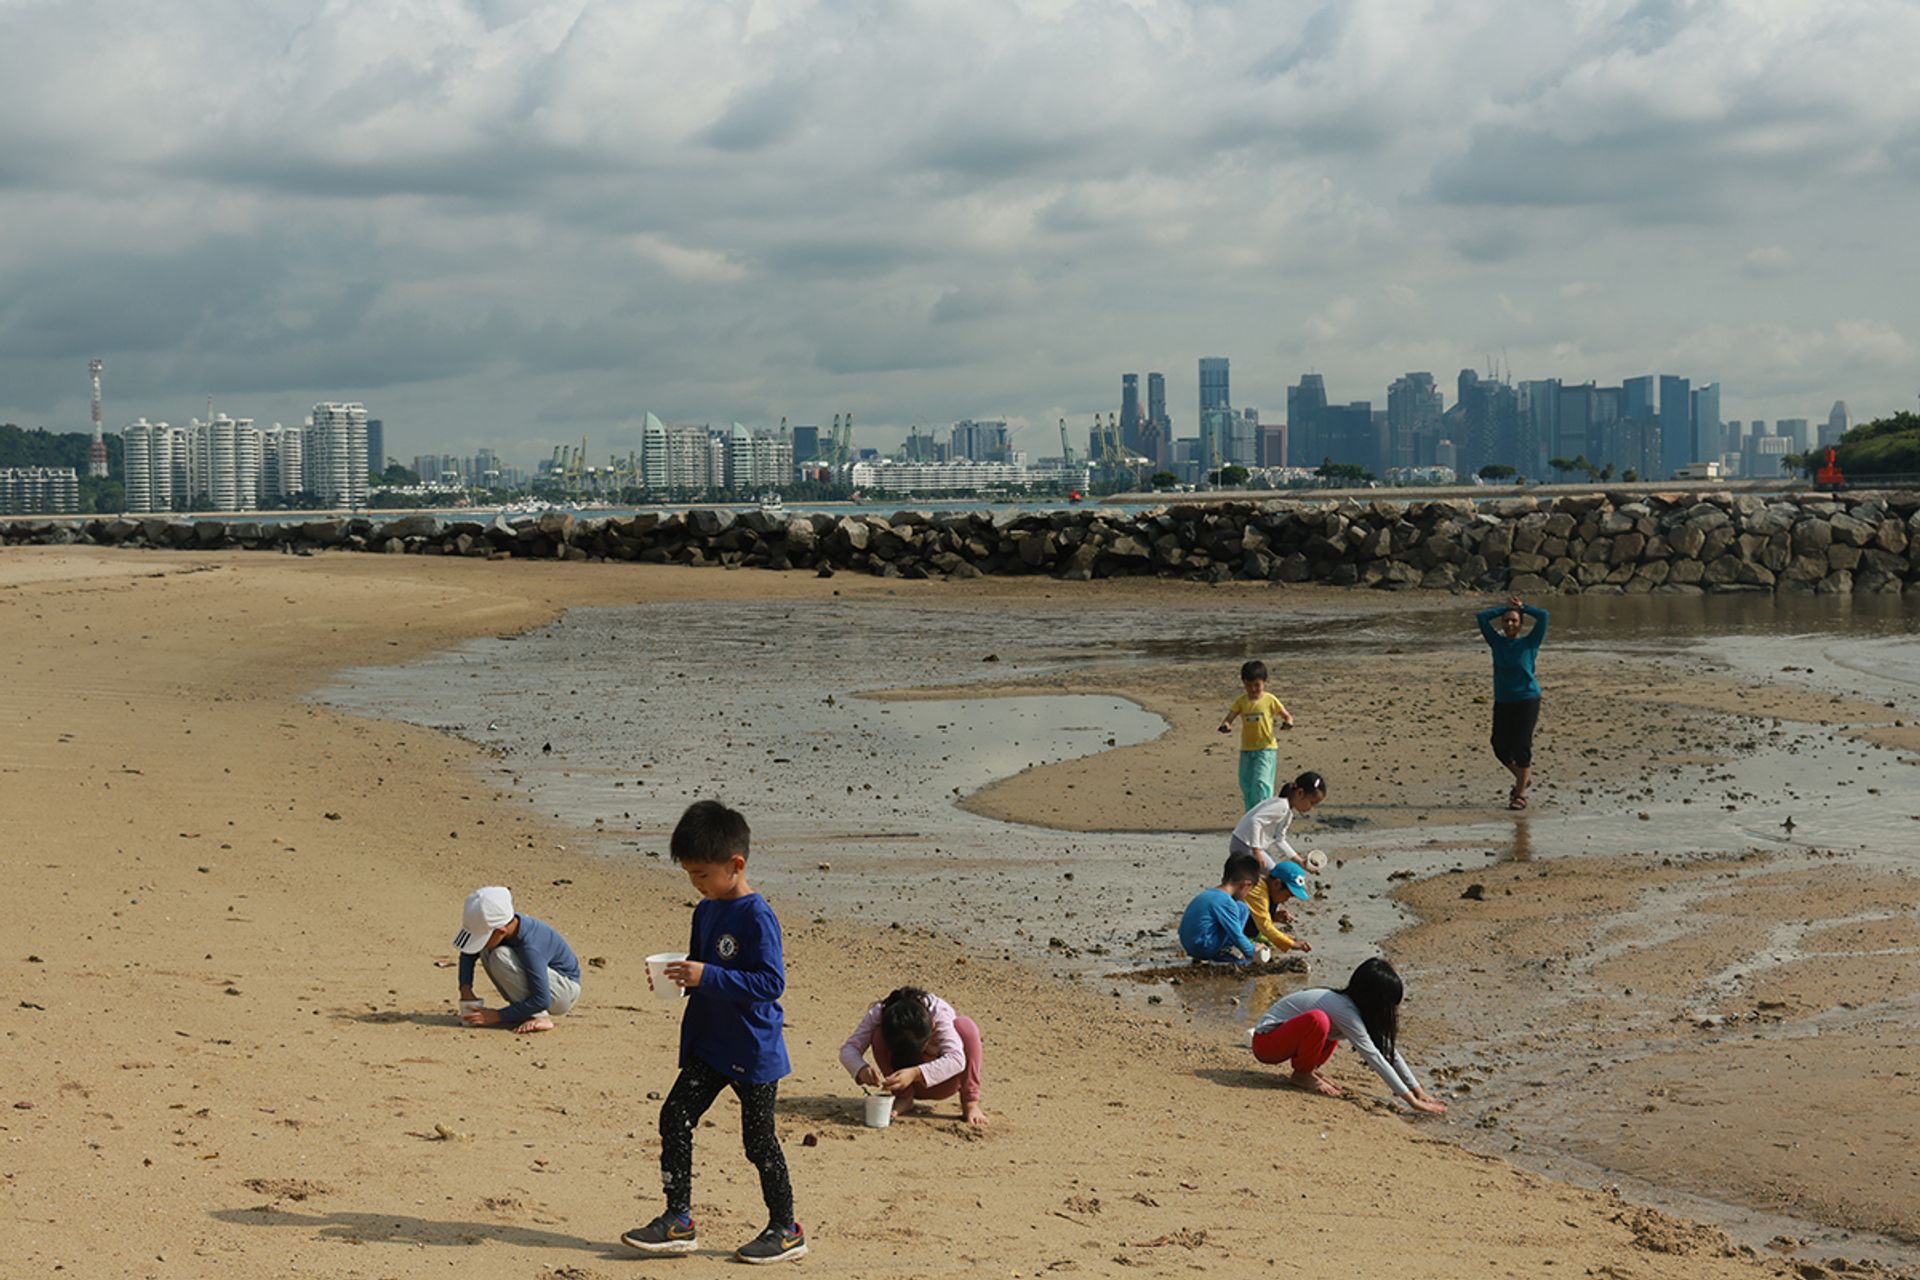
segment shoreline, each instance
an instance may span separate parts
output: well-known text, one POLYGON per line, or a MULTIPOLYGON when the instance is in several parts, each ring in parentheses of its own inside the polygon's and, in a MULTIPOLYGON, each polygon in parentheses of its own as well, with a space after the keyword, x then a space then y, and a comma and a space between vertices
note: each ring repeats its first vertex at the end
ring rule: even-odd
MULTIPOLYGON (((568 605, 741 591, 719 576, 646 573, 615 581, 547 566, 519 573, 371 557, 316 563, 207 556, 155 580, 152 560, 68 551, 66 570, 38 559, 0 591, 0 630, 21 660, 12 703, 22 729, 0 758, 27 813, 10 869, 37 910, 15 942, 26 1007, 8 1013, 1 1047, 13 1097, 0 1182, 25 1264, 144 1276, 208 1271, 422 1274, 445 1269, 449 1246, 511 1272, 620 1270, 612 1238, 654 1198, 645 1092, 671 1079, 671 1041, 636 969, 649 939, 685 929, 684 893, 647 869, 561 847, 578 837, 484 780, 485 754, 434 732, 340 716, 291 700, 346 664, 421 656, 465 636, 529 627, 568 605), (453 1027, 444 940, 464 889, 495 876, 537 886, 525 907, 561 920, 593 968, 586 998, 558 1033, 522 1041, 453 1027), (88 652, 112 634, 110 665, 88 652)), ((1270 1195, 1245 1184, 1288 1176, 1286 1163, 1221 1179, 1219 1151, 1182 1145, 1194 1117, 1255 1104, 1280 1147, 1314 1152, 1313 1183, 1333 1203, 1398 1205, 1387 1219, 1293 1211, 1299 1233, 1329 1236, 1357 1270, 1415 1266, 1432 1277, 1483 1276, 1489 1261, 1531 1275, 1569 1257, 1645 1276, 1775 1275, 1778 1266, 1698 1229, 1438 1144, 1376 1106, 1301 1105, 1230 1049, 1072 991, 1035 988, 1025 967, 947 951, 935 980, 982 1023, 1004 1072, 990 1069, 986 1136, 915 1122, 878 1136, 850 1124, 850 1090, 830 1059, 851 1002, 929 961, 923 940, 789 917, 791 1088, 784 1087, 780 1128, 817 1251, 845 1275, 893 1274, 903 1251, 938 1249, 956 1275, 986 1265, 1104 1270, 1118 1255, 1152 1273, 1241 1269, 1272 1246, 1247 1211, 1270 1195), (1098 1142, 1103 1160, 1060 1162, 1069 1135, 1098 1142), (1197 1224, 1205 1236, 1169 1246, 1160 1237, 1197 1224)), ((721 1112, 698 1146, 697 1205, 722 1242, 752 1226, 757 1199, 721 1112)), ((811 580, 756 574, 740 601, 828 591, 811 580)), ((766 882, 777 895, 789 873, 770 849, 766 882)))

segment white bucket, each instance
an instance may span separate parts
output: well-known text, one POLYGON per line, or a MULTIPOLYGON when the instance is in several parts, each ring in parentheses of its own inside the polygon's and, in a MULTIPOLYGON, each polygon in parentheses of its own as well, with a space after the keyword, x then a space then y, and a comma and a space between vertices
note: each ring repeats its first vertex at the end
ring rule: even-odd
POLYGON ((865 1096, 864 1100, 865 1108, 864 1122, 867 1127, 878 1128, 885 1128, 890 1126, 894 1097, 890 1092, 865 1096))
POLYGON ((1328 864, 1328 855, 1320 850, 1310 850, 1304 856, 1305 869, 1313 873, 1320 873, 1328 864))
POLYGON ((689 953, 681 952, 651 954, 646 959, 646 968, 650 990, 659 999, 667 1001, 680 1001, 684 989, 667 978, 666 969, 667 963, 687 960, 689 953))

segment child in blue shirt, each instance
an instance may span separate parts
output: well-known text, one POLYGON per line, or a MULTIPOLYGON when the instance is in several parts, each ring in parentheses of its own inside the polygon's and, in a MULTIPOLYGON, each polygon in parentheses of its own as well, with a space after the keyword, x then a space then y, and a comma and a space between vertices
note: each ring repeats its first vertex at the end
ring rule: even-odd
POLYGON ((1226 861, 1221 885, 1198 893, 1185 909, 1179 925, 1179 938, 1188 955, 1199 962, 1221 960, 1237 963, 1266 959, 1263 948, 1248 937, 1249 909, 1243 900, 1262 874, 1258 859, 1250 854, 1231 854, 1226 861))
POLYGON ((745 869, 750 833, 744 816, 716 801, 700 801, 687 808, 671 837, 670 854, 703 899, 694 910, 688 959, 667 965, 667 978, 686 989, 678 1077, 660 1111, 661 1165, 668 1210, 648 1224, 623 1234, 623 1243, 647 1253, 691 1253, 698 1244, 690 1214, 693 1130, 723 1089, 731 1088, 741 1101, 744 1147, 759 1173, 769 1226, 734 1254, 738 1261, 765 1264, 796 1259, 809 1251, 801 1226, 794 1220, 788 1169, 773 1125, 778 1083, 791 1070, 782 1035, 784 978, 781 929, 772 908, 747 884, 745 869))

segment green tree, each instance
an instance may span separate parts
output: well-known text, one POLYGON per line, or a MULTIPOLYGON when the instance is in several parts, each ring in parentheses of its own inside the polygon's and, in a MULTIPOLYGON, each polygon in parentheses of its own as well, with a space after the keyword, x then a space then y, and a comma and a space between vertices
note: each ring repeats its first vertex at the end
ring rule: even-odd
POLYGON ((1334 463, 1329 459, 1325 459, 1316 474, 1322 479, 1336 485, 1358 486, 1371 478, 1361 465, 1349 463, 1334 463))
POLYGON ((1629 483, 1635 483, 1639 478, 1636 469, 1628 468, 1622 474, 1622 481, 1629 483))
MULTIPOLYGON (((1920 413, 1901 411, 1890 416, 1857 426, 1845 434, 1835 447, 1837 463, 1849 480, 1874 476, 1920 473, 1920 413)), ((1825 465, 1825 449, 1819 449, 1809 455, 1807 469, 1810 474, 1825 465)))
POLYGON ((1178 476, 1169 471, 1162 470, 1154 473, 1151 478, 1150 483, 1153 489, 1170 489, 1178 484, 1178 476))
POLYGON ((1251 473, 1246 467, 1235 464, 1230 464, 1221 468, 1217 473, 1217 484, 1223 487, 1237 487, 1245 484, 1251 473))
POLYGON ((417 472, 398 463, 389 463, 383 472, 376 473, 370 476, 370 486, 402 487, 421 484, 421 478, 417 472))
POLYGON ((1517 467, 1501 463, 1490 463, 1480 468, 1477 474, 1482 480, 1495 481, 1511 479, 1518 475, 1517 467))

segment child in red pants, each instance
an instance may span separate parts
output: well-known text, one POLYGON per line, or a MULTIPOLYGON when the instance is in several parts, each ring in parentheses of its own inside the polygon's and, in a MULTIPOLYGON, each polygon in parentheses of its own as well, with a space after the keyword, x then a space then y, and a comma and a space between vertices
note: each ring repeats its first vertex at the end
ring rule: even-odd
POLYGON ((981 1038, 974 1020, 958 1015, 946 1001, 914 987, 901 987, 870 1008, 840 1050, 840 1060, 857 1083, 889 1090, 895 1097, 894 1115, 906 1114, 917 1100, 939 1100, 959 1095, 963 1121, 980 1127, 988 1123, 981 1105, 981 1038), (865 1060, 870 1050, 874 1063, 865 1060))
POLYGON ((1344 989, 1309 988, 1284 997, 1269 1008, 1252 1031, 1251 1046, 1259 1062, 1290 1064, 1293 1085, 1329 1096, 1339 1096, 1344 1090, 1318 1073, 1343 1038, 1348 1041, 1397 1096, 1402 1096, 1415 1111, 1443 1115, 1448 1108, 1425 1091, 1397 1049, 1397 1012, 1403 996, 1401 979, 1386 960, 1376 957, 1358 966, 1344 989))

